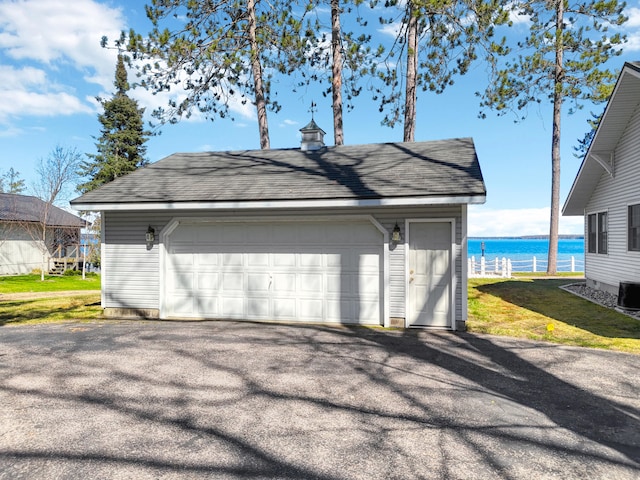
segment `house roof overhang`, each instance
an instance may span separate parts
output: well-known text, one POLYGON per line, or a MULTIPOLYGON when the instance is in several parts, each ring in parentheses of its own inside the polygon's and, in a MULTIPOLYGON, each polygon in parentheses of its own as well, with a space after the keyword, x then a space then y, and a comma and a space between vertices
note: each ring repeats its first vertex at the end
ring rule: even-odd
POLYGON ((486 195, 439 196, 433 197, 418 197, 367 199, 343 199, 293 200, 218 202, 161 202, 119 203, 73 203, 73 208, 84 211, 166 211, 189 210, 228 210, 299 209, 387 207, 404 207, 438 205, 471 204, 484 204, 486 200, 486 195))
POLYGON ((637 110, 640 105, 640 62, 627 62, 623 67, 613 92, 568 195, 562 210, 563 216, 583 215, 587 204, 598 182, 604 173, 615 177, 615 150, 632 116, 637 110))

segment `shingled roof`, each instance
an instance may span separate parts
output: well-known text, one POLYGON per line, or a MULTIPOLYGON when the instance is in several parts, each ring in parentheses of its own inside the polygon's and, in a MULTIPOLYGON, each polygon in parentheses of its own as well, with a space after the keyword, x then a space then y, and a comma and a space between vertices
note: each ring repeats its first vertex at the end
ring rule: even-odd
POLYGON ((74 207, 107 204, 138 204, 166 202, 172 203, 189 202, 247 202, 256 201, 348 199, 352 200, 421 197, 485 197, 486 191, 472 138, 465 138, 428 142, 394 143, 327 147, 314 151, 303 151, 299 149, 281 149, 223 152, 191 153, 177 153, 87 193, 71 202, 74 207))
POLYGON ((612 156, 632 117, 640 105, 640 62, 626 62, 623 66, 614 89, 594 135, 561 212, 566 216, 579 215, 584 215, 584 210, 602 175, 606 172, 613 175, 614 164, 612 156))
POLYGON ((46 225, 53 227, 82 227, 87 223, 82 219, 53 205, 47 205, 47 203, 36 197, 14 194, 0 193, 0 221, 11 222, 41 222, 46 214, 46 225))

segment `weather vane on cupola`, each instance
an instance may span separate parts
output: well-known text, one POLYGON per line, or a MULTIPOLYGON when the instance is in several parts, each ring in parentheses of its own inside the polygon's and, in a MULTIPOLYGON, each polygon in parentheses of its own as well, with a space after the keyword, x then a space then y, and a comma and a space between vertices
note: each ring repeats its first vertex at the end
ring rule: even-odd
POLYGON ((323 138, 325 133, 316 123, 314 119, 314 114, 317 110, 317 105, 312 100, 309 112, 311 113, 312 117, 311 121, 304 127, 299 130, 302 134, 301 149, 302 151, 319 150, 325 146, 323 138))

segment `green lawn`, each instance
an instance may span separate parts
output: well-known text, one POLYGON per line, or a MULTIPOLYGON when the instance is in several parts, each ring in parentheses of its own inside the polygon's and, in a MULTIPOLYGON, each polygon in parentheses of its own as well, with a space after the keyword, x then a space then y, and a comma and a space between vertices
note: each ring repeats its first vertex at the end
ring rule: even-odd
POLYGON ((575 279, 539 278, 516 278, 512 279, 470 279, 468 292, 469 304, 469 318, 467 323, 469 331, 548 341, 564 344, 624 351, 634 353, 640 353, 640 321, 604 307, 599 306, 565 291, 558 287, 577 281, 575 279))
POLYGON ((40 281, 40 275, 30 275, 0 276, 0 294, 31 292, 45 292, 62 291, 85 290, 100 290, 100 276, 95 274, 87 274, 84 281, 81 275, 59 276, 46 276, 44 281, 40 281))
POLYGON ((0 302, 0 326, 14 324, 23 324, 58 322, 69 320, 92 320, 99 319, 103 313, 100 304, 100 294, 92 293, 88 294, 58 297, 23 300, 12 300, 0 302))

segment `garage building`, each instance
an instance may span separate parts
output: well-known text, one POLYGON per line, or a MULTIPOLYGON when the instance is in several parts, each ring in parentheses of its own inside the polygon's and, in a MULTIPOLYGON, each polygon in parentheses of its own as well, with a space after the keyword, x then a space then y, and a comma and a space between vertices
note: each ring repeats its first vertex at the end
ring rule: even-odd
POLYGON ((177 153, 72 200, 73 208, 102 212, 102 304, 106 315, 178 319, 225 319, 464 329, 467 313, 466 276, 467 205, 485 203, 486 191, 472 138, 424 142, 324 147, 322 130, 313 122, 303 129, 302 148, 223 152, 177 153))

